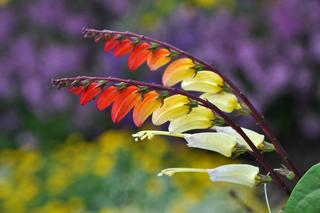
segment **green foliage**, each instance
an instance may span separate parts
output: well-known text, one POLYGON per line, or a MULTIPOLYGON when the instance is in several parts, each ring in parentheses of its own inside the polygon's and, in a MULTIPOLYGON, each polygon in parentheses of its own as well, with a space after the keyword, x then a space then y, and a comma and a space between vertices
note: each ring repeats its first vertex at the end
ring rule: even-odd
POLYGON ((318 163, 310 168, 307 172, 298 183, 294 189, 288 201, 287 205, 285 209, 285 213, 296 213, 300 212, 313 213, 319 213, 320 211, 320 202, 319 204, 320 196, 320 163, 318 163))

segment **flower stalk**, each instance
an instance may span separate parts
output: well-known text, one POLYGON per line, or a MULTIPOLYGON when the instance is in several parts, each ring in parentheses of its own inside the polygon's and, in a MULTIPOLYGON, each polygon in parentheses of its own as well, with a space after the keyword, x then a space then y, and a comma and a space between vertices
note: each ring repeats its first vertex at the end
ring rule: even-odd
POLYGON ((213 65, 206 62, 196 57, 191 54, 176 47, 170 44, 142 35, 130 32, 125 32, 105 30, 99 30, 83 28, 83 33, 85 38, 94 38, 100 40, 103 36, 118 35, 137 39, 140 41, 144 41, 151 42, 160 46, 165 47, 171 50, 175 53, 175 56, 180 55, 187 57, 198 63, 202 67, 213 71, 219 75, 224 81, 228 87, 234 92, 236 96, 240 98, 245 106, 249 109, 250 115, 254 118, 256 122, 261 128, 269 138, 271 143, 274 144, 276 151, 282 159, 286 165, 291 170, 296 174, 294 179, 298 180, 301 176, 299 172, 294 165, 286 152, 273 134, 268 125, 264 120, 260 113, 257 110, 250 101, 236 85, 231 81, 221 72, 213 65))

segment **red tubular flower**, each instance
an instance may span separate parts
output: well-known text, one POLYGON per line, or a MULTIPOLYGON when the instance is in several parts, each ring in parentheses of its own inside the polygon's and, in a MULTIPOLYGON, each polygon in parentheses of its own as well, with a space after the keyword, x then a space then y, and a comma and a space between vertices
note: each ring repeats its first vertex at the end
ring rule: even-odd
POLYGON ((84 91, 85 87, 81 85, 82 86, 71 86, 69 90, 69 92, 75 94, 75 95, 79 95, 84 91))
POLYGON ((149 55, 147 62, 148 65, 152 72, 156 70, 162 66, 168 63, 171 59, 170 55, 171 53, 168 49, 164 48, 161 48, 156 50, 149 55))
POLYGON ((128 66, 131 71, 133 71, 137 69, 139 67, 146 61, 148 57, 151 52, 151 50, 149 49, 151 45, 145 42, 143 43, 141 43, 136 46, 130 55, 128 62, 128 66))
POLYGON ((90 84, 87 89, 82 92, 80 99, 80 103, 81 105, 85 105, 92 100, 100 93, 101 89, 101 88, 97 82, 94 82, 90 84))
POLYGON ((133 120, 135 124, 137 127, 141 127, 147 118, 156 110, 160 107, 162 103, 159 97, 159 93, 155 91, 151 91, 144 95, 144 99, 142 100, 141 98, 139 101, 136 105, 133 111, 133 120))
POLYGON ((120 57, 128 54, 134 49, 134 45, 132 41, 129 39, 124 39, 120 41, 119 45, 115 47, 114 54, 116 57, 120 57))
POLYGON ((141 96, 138 92, 138 87, 134 86, 129 86, 121 91, 119 95, 117 97, 113 104, 111 114, 113 122, 116 123, 120 122, 138 102, 141 98, 141 96))
POLYGON ((113 103, 116 98, 120 93, 118 87, 114 86, 110 86, 100 94, 97 100, 97 106, 100 111, 104 110, 105 109, 113 103))
POLYGON ((109 38, 106 42, 104 47, 104 51, 108 52, 109 51, 110 51, 114 48, 120 43, 117 37, 113 37, 109 38))

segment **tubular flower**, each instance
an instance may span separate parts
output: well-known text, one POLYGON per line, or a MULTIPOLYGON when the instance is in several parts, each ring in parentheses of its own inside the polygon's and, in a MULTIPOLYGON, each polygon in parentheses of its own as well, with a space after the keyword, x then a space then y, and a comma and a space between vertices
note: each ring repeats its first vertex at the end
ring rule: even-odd
POLYGON ((223 84, 223 79, 217 74, 211 71, 209 71, 203 70, 205 71, 200 71, 196 73, 196 75, 192 78, 187 79, 182 81, 181 87, 185 90, 190 91, 196 91, 208 93, 217 93, 221 91, 224 83, 223 84))
POLYGON ((190 101, 187 96, 179 95, 174 95, 165 99, 161 107, 155 111, 152 115, 152 121, 154 125, 161 125, 166 122, 175 118, 182 116, 186 114, 190 111, 190 101))
POLYGON ((227 182, 239 184, 247 186, 252 187, 258 184, 259 183, 258 178, 259 180, 259 168, 251 165, 245 164, 230 164, 211 169, 188 168, 169 168, 161 171, 158 175, 159 176, 168 175, 166 176, 171 176, 175 174, 175 173, 188 172, 193 172, 208 173, 209 177, 212 182, 227 182))
POLYGON ((128 66, 131 71, 133 71, 135 70, 143 64, 148 58, 151 53, 151 50, 149 49, 151 46, 151 45, 145 42, 138 44, 133 50, 129 57, 128 62, 128 66))
POLYGON ((113 103, 116 98, 119 94, 120 92, 118 87, 114 86, 110 86, 100 94, 97 100, 97 108, 101 111, 105 109, 113 103))
POLYGON ((132 135, 136 141, 143 140, 147 138, 150 140, 157 135, 162 135, 183 138, 186 140, 188 146, 193 148, 197 148, 217 152, 227 157, 231 157, 233 155, 238 155, 243 153, 247 151, 246 147, 240 146, 237 142, 235 138, 223 133, 209 132, 191 134, 173 133, 165 131, 155 131, 149 130, 147 131, 141 131, 132 135))
POLYGON ((114 123, 117 123, 121 121, 137 103, 140 99, 142 94, 138 93, 139 88, 135 86, 130 86, 120 91, 119 95, 116 98, 113 104, 111 112, 112 119, 114 123))
POLYGON ((214 123, 215 118, 215 114, 211 110, 207 108, 202 106, 198 106, 198 107, 193 108, 190 113, 184 115, 177 118, 173 119, 170 121, 169 130, 171 132, 184 132, 189 130, 200 129, 206 129, 212 127, 214 123))
POLYGON ((134 45, 132 41, 129 39, 124 39, 122 40, 121 40, 119 44, 115 47, 114 54, 117 58, 118 57, 124 56, 128 54, 134 49, 134 45))
POLYGON ((81 105, 85 105, 92 100, 100 93, 101 90, 101 86, 100 88, 99 83, 94 82, 90 84, 87 89, 84 90, 81 95, 80 99, 80 103, 81 105))
POLYGON ((143 99, 139 99, 139 100, 135 107, 133 111, 133 120, 136 126, 138 127, 142 126, 142 125, 149 116, 155 111, 161 107, 162 101, 159 96, 160 95, 158 92, 154 91, 151 91, 146 94, 145 94, 143 99))
MULTIPOLYGON (((248 150, 252 151, 251 147, 250 147, 244 139, 231 127, 225 127, 215 126, 212 128, 218 132, 227 134, 235 138, 239 144, 246 146, 248 150)), ((251 130, 245 128, 241 128, 244 132, 249 138, 257 148, 262 149, 264 148, 266 142, 264 142, 265 136, 257 133, 251 130)), ((268 150, 271 151, 273 150, 268 150)))
POLYGON ((230 113, 234 111, 234 110, 238 110, 241 109, 241 106, 238 101, 236 96, 230 93, 225 92, 221 92, 216 94, 212 93, 204 93, 204 94, 200 96, 200 98, 205 99, 217 106, 219 109, 225 112, 230 113))
POLYGON ((85 90, 85 86, 81 85, 82 86, 72 86, 69 88, 69 92, 75 94, 75 95, 79 95, 85 90))
POLYGON ((163 75, 162 80, 163 85, 170 87, 186 79, 188 79, 195 75, 195 65, 193 61, 189 58, 180 58, 171 63, 165 70, 163 75))
POLYGON ((230 137, 229 135, 222 133, 207 132, 203 133, 199 133, 187 135, 185 138, 188 143, 187 145, 190 147, 203 149, 212 151, 217 152, 227 157, 231 157, 236 148, 237 143, 234 137, 230 137))
POLYGON ((114 37, 109 38, 106 42, 104 47, 104 51, 107 52, 111 51, 112 49, 116 47, 119 43, 119 39, 118 38, 113 36, 114 37))
POLYGON ((150 54, 149 55, 148 60, 147 58, 147 63, 152 72, 163 66, 169 62, 171 61, 171 56, 170 58, 171 53, 168 49, 164 48, 161 48, 154 51, 150 54))

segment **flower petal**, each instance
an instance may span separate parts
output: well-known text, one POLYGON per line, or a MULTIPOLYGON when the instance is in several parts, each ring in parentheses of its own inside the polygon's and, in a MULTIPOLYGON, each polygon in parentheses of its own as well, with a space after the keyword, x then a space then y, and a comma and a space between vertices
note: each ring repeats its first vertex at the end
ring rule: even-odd
MULTIPOLYGON (((228 126, 224 127, 218 126, 214 126, 213 129, 215 129, 217 132, 224 133, 236 138, 238 144, 248 147, 246 148, 252 151, 252 150, 245 140, 231 127, 228 126)), ((249 138, 254 144, 257 148, 264 142, 265 136, 257 133, 251 130, 245 128, 241 128, 249 138)))
POLYGON ((149 116, 156 110, 160 107, 162 103, 160 99, 159 98, 159 93, 158 93, 155 91, 151 91, 144 95, 144 99, 143 100, 141 99, 136 105, 133 111, 133 120, 136 126, 138 127, 142 126, 142 125, 149 116))
POLYGON ((181 86, 184 90, 191 91, 195 91, 211 93, 217 93, 221 91, 222 89, 223 84, 223 80, 219 75, 214 72, 210 71, 200 71, 196 73, 196 75, 192 78, 187 79, 183 81, 182 82, 181 86))
POLYGON ((151 53, 148 58, 147 63, 152 72, 156 70, 162 66, 168 63, 171 59, 170 55, 171 53, 168 49, 164 48, 160 48, 151 53))
POLYGON ((117 96, 117 97, 113 104, 111 114, 113 122, 116 123, 120 122, 129 112, 136 104, 139 100, 140 100, 141 96, 137 91, 138 91, 138 87, 134 86, 129 86, 121 91, 119 96, 117 96))
POLYGON ((202 106, 197 106, 199 107, 192 108, 191 112, 182 116, 179 117, 171 120, 170 122, 169 129, 170 132, 176 132, 174 133, 180 132, 184 132, 189 130, 200 129, 206 129, 212 127, 214 119, 215 119, 215 115, 211 110, 207 108, 202 106))
POLYGON ((119 41, 117 37, 113 37, 109 38, 106 42, 104 48, 105 53, 106 52, 110 51, 114 48, 119 44, 119 41))
POLYGON ((235 138, 229 135, 223 133, 209 132, 206 132, 202 133, 188 134, 185 138, 188 144, 186 144, 190 147, 203 149, 217 152, 227 157, 231 157, 234 149, 237 143, 235 138))
POLYGON ((181 58, 176 60, 169 65, 164 72, 162 79, 163 85, 170 87, 180 82, 181 81, 192 77, 195 73, 194 65, 195 65, 191 59, 189 58, 181 58))
POLYGON ((151 45, 145 42, 143 43, 141 43, 136 46, 130 55, 128 61, 128 66, 131 71, 133 71, 137 69, 139 67, 146 61, 148 57, 151 52, 149 49, 151 45))
POLYGON ((153 113, 152 117, 152 121, 154 125, 161 125, 166 122, 173 119, 181 116, 188 113, 189 111, 189 107, 188 105, 190 101, 189 100, 186 96, 180 95, 174 95, 165 99, 162 106, 153 113))
POLYGON ((200 98, 205 99, 217 106, 219 109, 225 112, 230 113, 234 111, 234 110, 238 110, 241 109, 241 106, 238 101, 236 96, 230 93, 225 92, 221 92, 216 94, 212 93, 206 93, 200 96, 200 98))
POLYGON ((97 100, 97 106, 100 111, 104 110, 105 109, 113 103, 116 98, 120 93, 118 87, 114 86, 110 86, 100 94, 97 100))
POLYGON ((256 178, 259 172, 259 168, 251 165, 245 164, 229 164, 212 169, 208 169, 208 171, 211 181, 216 182, 228 182, 235 183, 252 187, 256 185, 256 178))
POLYGON ((115 47, 114 54, 116 57, 120 57, 128 54, 134 49, 134 45, 132 41, 129 39, 123 39, 119 44, 119 45, 115 47))
POLYGON ((92 100, 100 93, 101 89, 102 88, 98 86, 98 83, 94 82, 92 83, 88 86, 88 87, 81 95, 80 99, 80 103, 81 105, 85 105, 86 104, 92 100))

